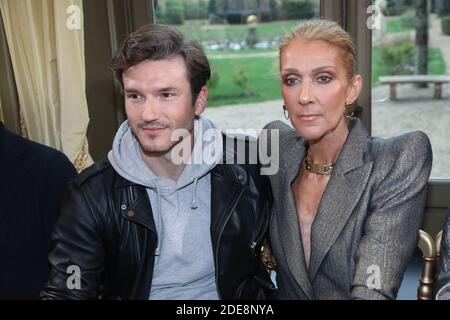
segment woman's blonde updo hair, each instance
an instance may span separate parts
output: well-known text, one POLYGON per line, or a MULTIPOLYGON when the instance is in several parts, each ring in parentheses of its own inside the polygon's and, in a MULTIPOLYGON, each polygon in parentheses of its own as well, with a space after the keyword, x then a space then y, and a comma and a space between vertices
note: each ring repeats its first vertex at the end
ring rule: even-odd
POLYGON ((309 20, 295 27, 282 37, 279 49, 280 57, 282 51, 291 41, 299 39, 310 41, 317 40, 321 40, 326 42, 341 49, 343 56, 343 61, 347 71, 350 80, 356 73, 356 60, 355 47, 352 38, 346 31, 342 29, 340 25, 333 21, 325 20, 309 20))

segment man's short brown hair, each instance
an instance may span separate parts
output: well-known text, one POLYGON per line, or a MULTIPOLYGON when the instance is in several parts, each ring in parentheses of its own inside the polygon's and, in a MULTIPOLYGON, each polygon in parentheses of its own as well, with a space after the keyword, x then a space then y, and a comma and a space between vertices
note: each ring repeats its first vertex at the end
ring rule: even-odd
POLYGON ((161 60, 173 58, 180 55, 185 61, 194 104, 201 89, 209 79, 211 74, 210 66, 205 54, 200 44, 196 41, 185 39, 183 35, 176 29, 170 26, 157 24, 150 24, 141 27, 136 31, 127 36, 122 45, 114 55, 111 61, 111 67, 115 73, 117 79, 123 89, 123 80, 122 75, 127 69, 146 60, 161 60))

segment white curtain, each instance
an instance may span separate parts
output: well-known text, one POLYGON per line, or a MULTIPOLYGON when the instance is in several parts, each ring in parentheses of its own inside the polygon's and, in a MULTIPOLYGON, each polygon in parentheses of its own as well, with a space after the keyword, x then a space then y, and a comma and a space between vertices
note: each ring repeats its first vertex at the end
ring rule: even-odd
POLYGON ((75 165, 79 171, 93 162, 89 154, 86 135, 89 119, 85 88, 84 34, 83 29, 82 0, 0 0, 0 8, 4 23, 19 97, 20 109, 28 137, 32 140, 51 146, 64 152, 75 165))

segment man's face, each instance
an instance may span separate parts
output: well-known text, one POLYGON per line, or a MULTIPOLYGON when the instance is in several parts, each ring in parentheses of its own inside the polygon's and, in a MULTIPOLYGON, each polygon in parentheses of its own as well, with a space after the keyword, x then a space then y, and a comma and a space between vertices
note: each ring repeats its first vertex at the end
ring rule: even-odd
POLYGON ((203 87, 195 104, 193 105, 190 85, 184 60, 180 55, 173 58, 162 60, 147 60, 129 68, 123 74, 126 113, 132 131, 139 141, 143 153, 149 156, 160 156, 168 153, 178 141, 172 141, 171 136, 173 131, 177 129, 186 129, 193 135, 194 121, 195 115, 199 115, 204 111, 207 95, 207 88, 203 87))

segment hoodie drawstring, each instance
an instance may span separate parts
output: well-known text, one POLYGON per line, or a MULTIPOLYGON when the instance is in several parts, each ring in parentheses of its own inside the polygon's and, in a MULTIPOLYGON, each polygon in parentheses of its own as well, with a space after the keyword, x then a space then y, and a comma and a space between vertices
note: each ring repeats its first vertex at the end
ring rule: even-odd
POLYGON ((157 195, 158 221, 158 225, 157 229, 159 234, 157 238, 157 247, 155 250, 155 255, 158 256, 160 255, 160 250, 162 235, 163 231, 162 230, 162 222, 161 203, 161 194, 160 190, 158 186, 154 186, 156 187, 157 195))
POLYGON ((196 198, 197 188, 199 177, 197 177, 196 179, 195 177, 194 184, 192 198, 191 205, 191 209, 196 209, 198 208, 196 198))

